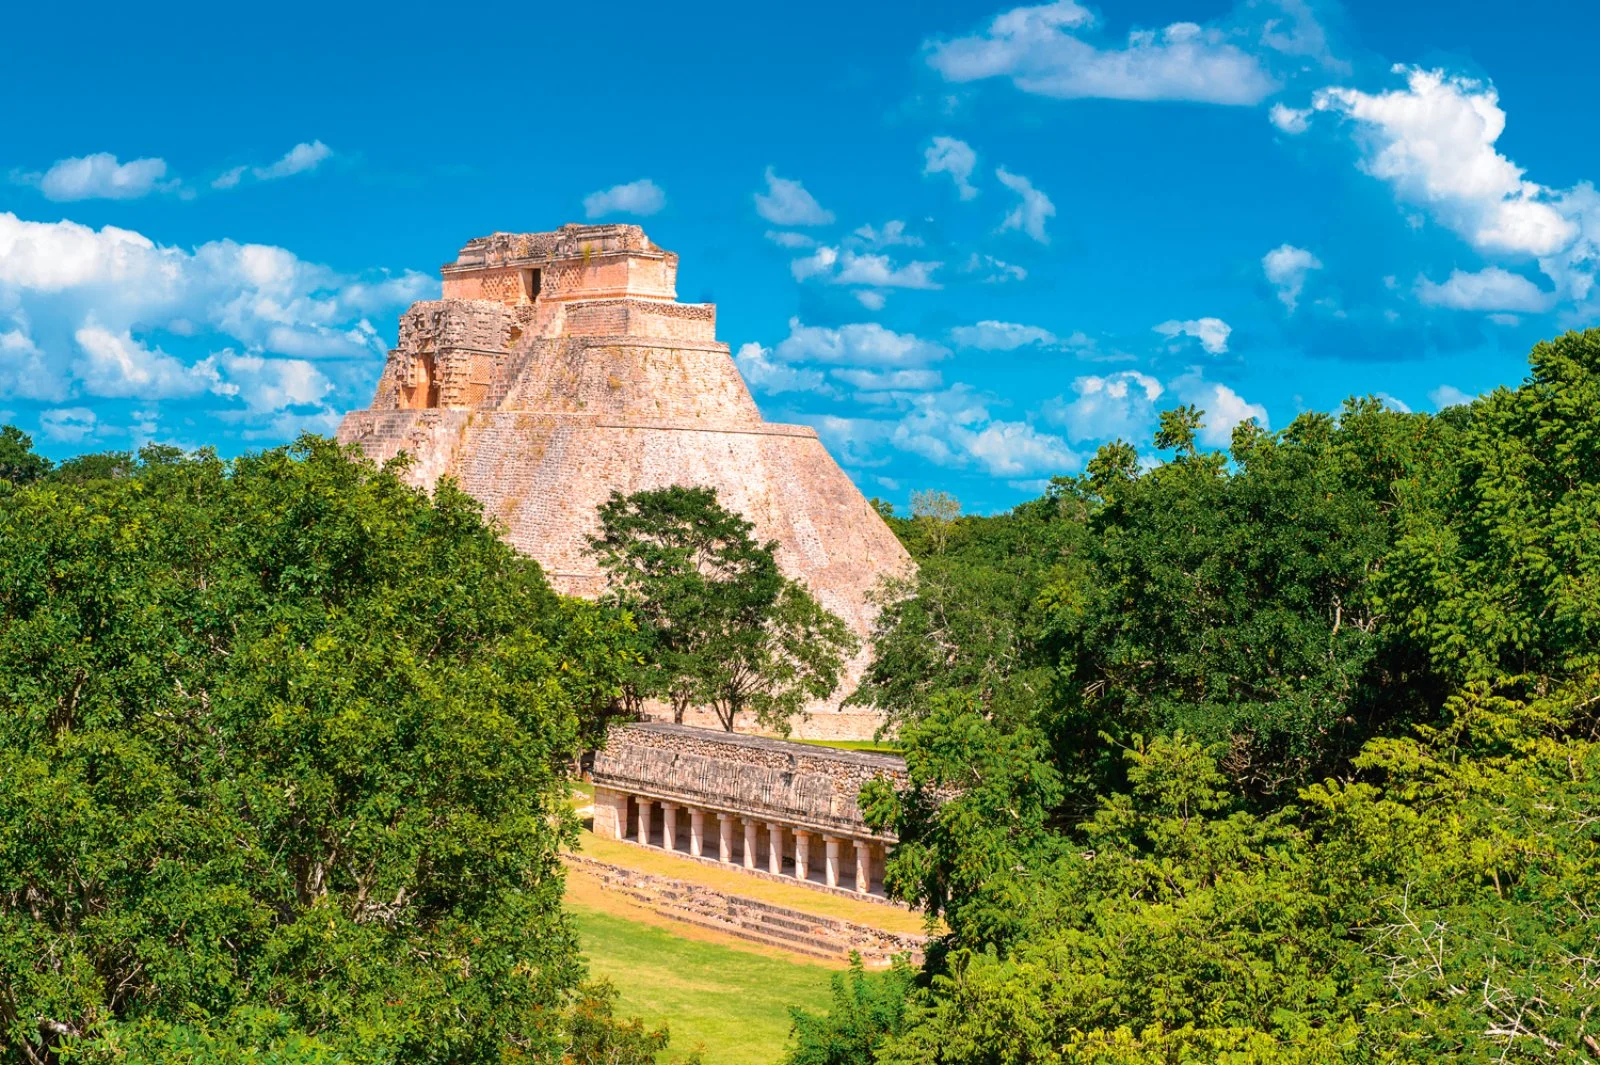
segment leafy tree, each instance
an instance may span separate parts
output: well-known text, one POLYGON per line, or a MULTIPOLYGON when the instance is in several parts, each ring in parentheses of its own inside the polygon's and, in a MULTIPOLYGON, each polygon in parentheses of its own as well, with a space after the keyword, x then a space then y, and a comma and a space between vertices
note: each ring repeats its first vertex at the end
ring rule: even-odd
POLYGON ((675 486, 612 497, 599 509, 600 533, 590 539, 591 549, 609 578, 612 600, 636 616, 649 641, 645 669, 635 690, 639 698, 665 694, 679 723, 690 705, 709 704, 725 729, 732 732, 740 713, 751 712, 763 726, 783 731, 808 699, 824 698, 836 689, 845 659, 855 651, 855 637, 838 617, 824 609, 801 585, 784 577, 777 564, 775 542, 759 543, 752 535, 754 525, 719 505, 714 489, 675 486))
POLYGON ((771 546, 758 543, 752 536, 753 524, 719 506, 714 488, 674 486, 664 489, 642 491, 626 497, 616 492, 598 509, 600 532, 590 539, 590 548, 609 580, 611 598, 634 614, 649 642, 647 668, 635 687, 636 699, 665 696, 678 723, 698 696, 731 616, 760 617, 776 599, 783 583, 771 546))
POLYGON ((1600 439, 1600 329, 1571 333, 1533 347, 1530 378, 1520 389, 1500 389, 1453 413, 1462 420, 1454 460, 1420 482, 1407 500, 1401 536, 1381 584, 1381 602, 1454 681, 1481 680, 1503 673, 1534 673, 1558 679, 1584 673, 1600 659, 1600 439))
POLYGON ((717 653, 707 658, 697 691, 712 708, 726 731, 733 731, 740 714, 750 712, 761 726, 788 733, 790 720, 802 710, 807 700, 825 699, 837 689, 845 661, 858 648, 858 640, 841 619, 820 605, 800 583, 785 579, 775 598, 763 611, 729 615, 712 646, 717 653))
POLYGON ((50 460, 34 452, 32 437, 12 425, 0 426, 0 481, 8 481, 17 486, 27 485, 39 479, 50 471, 52 464, 50 460))
POLYGON ((912 521, 922 528, 929 542, 934 545, 934 554, 942 554, 948 541, 950 527, 960 515, 960 504, 954 496, 939 490, 912 491, 911 500, 912 521))
POLYGON ((446 481, 429 497, 324 440, 307 436, 294 446, 230 461, 152 451, 118 479, 41 480, 8 496, 0 518, 0 793, 0 1058, 36 1064, 74 1055, 83 1061, 466 1062, 557 1060, 574 1035, 571 1005, 583 968, 561 902, 559 851, 574 834, 566 776, 585 728, 579 716, 618 685, 624 621, 554 596, 536 564, 503 544, 473 501, 446 481))
POLYGON ((794 1044, 786 1059, 786 1065, 872 1065, 876 1053, 888 1037, 902 1032, 909 994, 916 978, 916 970, 905 957, 896 957, 887 971, 868 975, 859 954, 852 952, 848 971, 831 976, 832 1008, 827 1014, 816 1014, 798 1008, 792 1010, 794 1044))

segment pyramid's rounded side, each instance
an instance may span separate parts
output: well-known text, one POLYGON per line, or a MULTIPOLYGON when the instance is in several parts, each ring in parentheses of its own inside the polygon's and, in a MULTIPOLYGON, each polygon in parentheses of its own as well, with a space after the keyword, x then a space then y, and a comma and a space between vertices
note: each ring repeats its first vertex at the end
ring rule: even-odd
MULTIPOLYGON (((871 596, 885 577, 910 573, 913 564, 902 545, 808 427, 764 423, 709 426, 685 422, 631 420, 600 414, 434 410, 353 412, 345 418, 338 439, 359 445, 380 463, 404 450, 412 456, 411 480, 427 487, 448 474, 506 526, 508 542, 541 562, 557 589, 591 598, 603 588, 601 578, 587 552, 587 539, 597 528, 596 509, 614 492, 625 494, 677 484, 713 487, 723 504, 754 522, 759 537, 778 541, 782 567, 809 587, 822 604, 845 620, 864 642, 834 698, 808 706, 806 718, 795 721, 795 735, 807 738, 871 738, 881 722, 879 714, 840 709, 869 662, 866 640, 876 613, 871 596)), ((715 724, 706 711, 689 723, 715 724)))

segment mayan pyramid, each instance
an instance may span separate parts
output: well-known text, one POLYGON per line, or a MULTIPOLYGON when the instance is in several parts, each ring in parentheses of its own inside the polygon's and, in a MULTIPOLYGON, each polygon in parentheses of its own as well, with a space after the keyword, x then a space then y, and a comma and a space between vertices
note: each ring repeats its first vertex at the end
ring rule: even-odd
MULTIPOLYGON (((715 305, 676 302, 677 255, 654 246, 639 226, 568 225, 549 233, 499 233, 470 241, 442 271, 443 299, 415 303, 405 313, 370 408, 348 413, 337 434, 381 462, 404 450, 415 460, 409 476, 425 488, 450 475, 507 526, 510 543, 540 561, 555 587, 572 595, 597 596, 604 581, 586 551, 586 537, 596 529, 596 508, 611 495, 678 484, 715 487, 722 502, 754 523, 760 538, 777 540, 781 565, 864 637, 874 614, 867 596, 884 574, 907 570, 910 560, 899 542, 828 453, 812 428, 764 422, 725 345, 715 338, 715 305)), ((794 731, 801 736, 870 737, 878 718, 838 708, 866 665, 863 651, 834 700, 814 706, 794 731)), ((713 723, 708 711, 690 723, 713 723)))

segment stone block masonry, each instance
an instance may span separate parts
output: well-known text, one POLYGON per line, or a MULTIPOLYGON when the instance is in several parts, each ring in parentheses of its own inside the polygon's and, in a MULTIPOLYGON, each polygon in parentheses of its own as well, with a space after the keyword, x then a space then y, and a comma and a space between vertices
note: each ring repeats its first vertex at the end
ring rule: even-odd
MULTIPOLYGON (((876 612, 869 596, 884 576, 911 570, 905 550, 808 427, 768 424, 762 418, 725 345, 715 339, 715 307, 676 302, 677 255, 654 246, 639 226, 567 226, 550 233, 496 234, 470 241, 443 271, 444 299, 416 303, 402 318, 398 346, 390 353, 370 409, 349 412, 337 434, 381 463, 404 451, 414 459, 407 476, 425 488, 450 475, 505 526, 508 542, 540 561, 556 587, 569 594, 596 596, 604 583, 586 550, 598 507, 614 491, 625 493, 677 485, 715 487, 723 504, 754 523, 758 537, 778 541, 780 565, 865 640, 876 612)), ((834 698, 810 705, 795 734, 828 738, 869 738, 880 723, 875 714, 840 710, 868 662, 864 645, 834 698)))
POLYGON ((615 727, 593 763, 594 834, 603 838, 625 840, 832 890, 846 890, 861 896, 882 897, 884 863, 895 836, 869 828, 857 803, 862 786, 879 777, 901 786, 905 780, 905 761, 894 755, 833 749, 760 737, 726 734, 692 727, 653 723, 615 727))

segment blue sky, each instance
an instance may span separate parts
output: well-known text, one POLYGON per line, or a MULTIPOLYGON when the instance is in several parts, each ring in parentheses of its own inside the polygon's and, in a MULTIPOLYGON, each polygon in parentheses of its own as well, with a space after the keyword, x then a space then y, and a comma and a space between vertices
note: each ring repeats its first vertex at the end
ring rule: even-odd
POLYGON ((437 294, 436 271, 471 236, 593 219, 636 222, 681 257, 680 298, 718 302, 720 326, 768 419, 812 423, 865 492, 903 504, 912 488, 944 487, 971 509, 996 510, 1037 492, 1045 477, 1077 471, 1102 441, 1121 435, 1146 449, 1158 410, 1187 401, 1205 408, 1214 442, 1245 416, 1275 427, 1359 393, 1426 411, 1523 378, 1532 342, 1600 319, 1600 140, 1592 136, 1594 5, 1185 0, 1010 6, 990 3, 846 4, 820 0, 799 8, 644 4, 435 7, 279 4, 263 10, 171 5, 160 21, 127 6, 9 12, 14 49, 0 76, 10 121, 0 153, 0 410, 53 455, 163 441, 235 453, 334 427, 343 410, 366 404, 405 304, 437 294))

